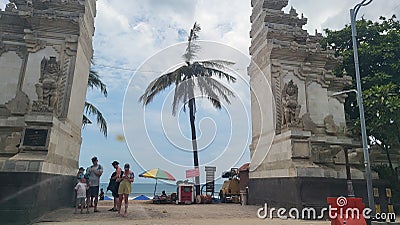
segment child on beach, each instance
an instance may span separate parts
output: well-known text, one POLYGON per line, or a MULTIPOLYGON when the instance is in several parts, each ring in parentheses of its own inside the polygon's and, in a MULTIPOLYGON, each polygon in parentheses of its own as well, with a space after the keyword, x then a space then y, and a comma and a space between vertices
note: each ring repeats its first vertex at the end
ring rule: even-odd
POLYGON ((79 168, 76 178, 77 176, 77 183, 79 183, 80 178, 84 175, 85 169, 82 167, 79 168))
POLYGON ((103 188, 100 189, 99 200, 104 200, 104 194, 105 194, 103 190, 103 188))
MULTIPOLYGON (((75 213, 77 213, 78 206, 80 205, 81 210, 81 214, 83 213, 83 209, 85 205, 86 193, 88 186, 87 186, 85 177, 83 176, 84 175, 80 176, 80 179, 78 183, 75 187, 76 195, 76 200, 75 213)), ((87 206, 87 213, 89 213, 89 209, 87 206)))
MULTIPOLYGON (((84 174, 85 169, 82 167, 80 167, 76 176, 76 180, 75 184, 79 183, 80 179, 84 174)), ((73 193, 75 193, 74 196, 75 202, 73 206, 77 205, 76 204, 76 199, 77 199, 76 195, 76 191, 73 193)))

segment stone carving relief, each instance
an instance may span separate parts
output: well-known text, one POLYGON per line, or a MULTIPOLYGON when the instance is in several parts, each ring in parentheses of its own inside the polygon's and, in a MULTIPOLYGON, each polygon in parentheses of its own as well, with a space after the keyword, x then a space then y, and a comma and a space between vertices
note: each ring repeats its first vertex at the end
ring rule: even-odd
POLYGON ((302 118, 303 129, 306 131, 312 131, 310 132, 315 133, 317 132, 317 128, 318 128, 317 124, 314 123, 311 118, 309 113, 305 113, 302 117, 302 118))
MULTIPOLYGON (((349 163, 351 164, 355 164, 362 165, 364 161, 363 151, 362 148, 348 148, 348 155, 349 163)), ((335 164, 345 164, 345 151, 339 151, 336 155, 334 159, 335 164)), ((370 157, 372 163, 373 162, 378 159, 374 158, 373 160, 374 155, 372 154, 378 152, 376 151, 370 151, 372 152, 370 157)), ((385 158, 386 156, 384 155, 383 157, 385 158)))
POLYGON ((286 6, 288 5, 287 1, 277 0, 269 0, 271 1, 267 1, 264 3, 266 7, 271 9, 280 10, 286 6))
MULTIPOLYGON (((275 96, 275 104, 277 109, 281 109, 282 105, 281 86, 280 73, 281 75, 281 67, 279 63, 275 61, 272 61, 271 74, 272 72, 272 80, 271 84, 272 90, 275 96)), ((276 134, 280 134, 281 132, 283 116, 282 115, 282 110, 276 110, 276 134)))
POLYGON ((8 102, 6 104, 7 109, 13 114, 20 114, 22 115, 27 113, 29 109, 29 101, 30 103, 28 96, 23 92, 19 90, 18 91, 15 97, 16 98, 14 98, 8 102))
POLYGON ((35 86, 38 99, 37 101, 33 101, 32 111, 37 112, 53 112, 57 105, 59 93, 59 83, 61 75, 60 62, 56 61, 56 57, 50 57, 48 60, 45 56, 41 62, 41 72, 40 76, 39 81, 35 86))
POLYGON ((33 31, 29 29, 24 29, 25 34, 24 38, 26 45, 28 51, 31 52, 37 52, 37 51, 46 47, 46 42, 42 40, 39 39, 38 36, 37 32, 33 31))
POLYGON ((0 105, 0 118, 3 117, 7 118, 8 117, 12 114, 11 113, 9 109, 4 105, 0 105))
POLYGON ((299 126, 300 122, 301 122, 299 116, 301 106, 298 103, 298 86, 292 81, 294 80, 290 80, 289 83, 286 83, 282 91, 282 99, 283 113, 283 117, 282 126, 285 127, 292 127, 299 126))
POLYGON ((27 50, 25 46, 18 46, 10 44, 4 44, 4 41, 3 43, 2 39, 0 35, 0 56, 4 53, 8 52, 9 51, 15 51, 16 54, 22 59, 24 59, 26 54, 27 50))
POLYGON ((0 38, 0 56, 4 53, 8 51, 8 50, 3 41, 1 35, 0 38))
POLYGON ((73 2, 77 2, 80 0, 61 0, 62 3, 69 3, 73 2))
POLYGON ((78 46, 78 36, 72 35, 65 37, 65 51, 67 55, 72 56, 76 55, 77 50, 78 46))
POLYGON ((17 8, 15 4, 11 2, 7 4, 6 3, 5 11, 8 12, 13 12, 17 11, 17 8))
POLYGON ((343 151, 343 147, 339 145, 313 145, 311 151, 311 158, 313 162, 318 163, 334 163, 336 157, 339 152, 343 151))
POLYGON ((15 154, 18 153, 18 147, 21 140, 22 136, 21 132, 10 132, 12 133, 0 135, 0 149, 2 149, 1 153, 15 154))
POLYGON ((33 1, 31 0, 10 0, 11 4, 12 2, 21 13, 21 15, 23 15, 25 14, 21 11, 31 11, 33 6, 33 1))
POLYGON ((336 135, 339 130, 339 128, 335 123, 333 119, 333 116, 331 115, 329 115, 324 118, 324 120, 325 130, 327 134, 332 135, 336 135))

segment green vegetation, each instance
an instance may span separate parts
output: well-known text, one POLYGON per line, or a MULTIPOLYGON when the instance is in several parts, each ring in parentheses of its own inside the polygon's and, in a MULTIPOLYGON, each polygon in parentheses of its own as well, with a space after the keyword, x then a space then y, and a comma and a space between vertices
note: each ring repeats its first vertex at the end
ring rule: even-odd
MULTIPOLYGON (((365 117, 370 146, 376 146, 386 155, 387 161, 387 165, 375 165, 374 170, 377 171, 382 179, 388 180, 397 193, 397 198, 394 203, 399 204, 400 200, 399 196, 400 190, 399 180, 395 165, 399 166, 399 162, 393 162, 392 157, 395 154, 399 154, 400 148, 400 50, 400 23, 394 16, 388 19, 382 16, 378 22, 362 19, 357 22, 357 32, 361 79, 363 92, 363 100, 365 111, 365 117)), ((336 70, 337 74, 344 70, 355 80, 355 76, 353 52, 351 37, 351 27, 348 25, 340 31, 325 30, 327 36, 322 42, 322 46, 334 49, 337 57, 342 57, 343 61, 336 70)), ((356 96, 351 93, 345 102, 345 111, 348 117, 348 125, 352 130, 355 135, 360 136, 360 131, 359 114, 356 96)), ((355 88, 356 84, 354 81, 353 86, 348 88, 355 88)))
MULTIPOLYGON (((91 120, 88 118, 91 116, 95 116, 98 125, 101 133, 106 137, 107 137, 107 123, 101 112, 96 106, 91 103, 87 101, 86 101, 84 106, 84 110, 83 121, 82 120, 83 127, 87 125, 88 124, 92 124, 91 120)), ((105 98, 108 94, 106 87, 106 86, 102 81, 100 77, 97 72, 92 69, 90 69, 89 73, 88 84, 88 88, 94 89, 95 88, 99 90, 105 98)))

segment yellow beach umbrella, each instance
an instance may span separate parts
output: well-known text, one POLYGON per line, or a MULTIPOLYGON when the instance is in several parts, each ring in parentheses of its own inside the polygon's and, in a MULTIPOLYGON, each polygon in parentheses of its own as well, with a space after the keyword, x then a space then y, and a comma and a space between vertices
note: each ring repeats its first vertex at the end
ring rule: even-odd
POLYGON ((155 189, 154 190, 154 196, 155 196, 157 184, 157 180, 159 179, 166 180, 175 181, 176 179, 168 172, 159 168, 155 168, 155 169, 148 170, 143 172, 144 173, 139 174, 139 177, 151 178, 156 179, 155 189))

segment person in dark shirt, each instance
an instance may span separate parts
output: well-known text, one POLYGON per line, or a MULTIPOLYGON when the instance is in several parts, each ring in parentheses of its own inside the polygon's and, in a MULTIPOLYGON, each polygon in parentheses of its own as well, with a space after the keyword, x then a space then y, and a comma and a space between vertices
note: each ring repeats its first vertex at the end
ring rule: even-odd
POLYGON ((112 173, 109 184, 107 188, 107 191, 110 190, 114 199, 114 204, 113 208, 112 208, 107 211, 117 211, 117 205, 119 196, 118 193, 119 185, 119 181, 117 181, 117 178, 121 177, 121 176, 123 172, 121 168, 119 167, 119 163, 118 161, 114 161, 111 165, 115 168, 115 172, 112 173))
POLYGON ((103 188, 100 189, 99 200, 104 200, 104 193, 103 188))

